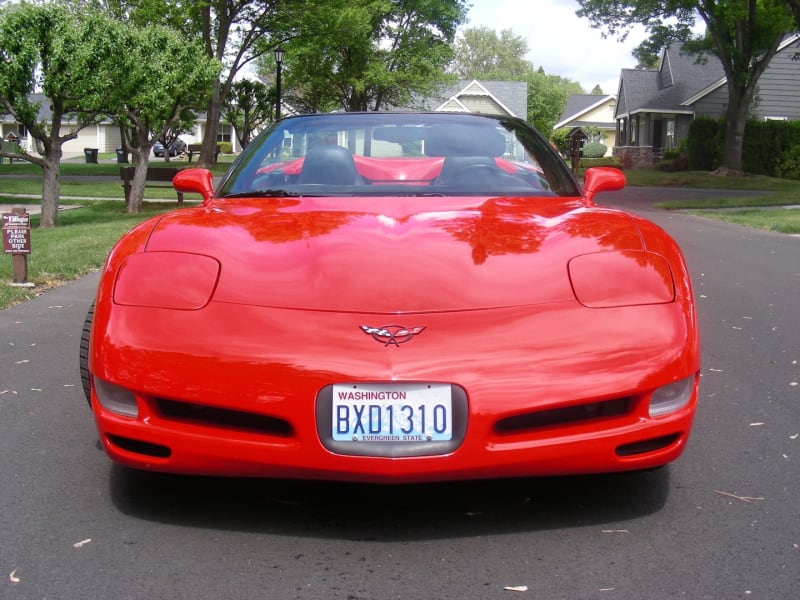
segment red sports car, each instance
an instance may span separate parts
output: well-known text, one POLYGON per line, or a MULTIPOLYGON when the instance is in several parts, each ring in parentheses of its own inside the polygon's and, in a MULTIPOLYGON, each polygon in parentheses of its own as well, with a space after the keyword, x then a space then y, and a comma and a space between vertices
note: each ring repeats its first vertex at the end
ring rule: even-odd
POLYGON ((316 479, 393 483, 642 470, 675 460, 686 447, 697 401, 700 359, 698 329, 690 279, 680 249, 661 228, 637 216, 593 204, 595 193, 624 186, 624 174, 611 168, 588 169, 582 188, 548 142, 520 119, 470 114, 343 113, 290 117, 275 124, 248 147, 215 190, 209 170, 183 169, 173 182, 177 190, 202 194, 202 204, 153 218, 127 233, 109 254, 80 347, 84 384, 102 443, 110 458, 129 467, 172 473, 316 479))

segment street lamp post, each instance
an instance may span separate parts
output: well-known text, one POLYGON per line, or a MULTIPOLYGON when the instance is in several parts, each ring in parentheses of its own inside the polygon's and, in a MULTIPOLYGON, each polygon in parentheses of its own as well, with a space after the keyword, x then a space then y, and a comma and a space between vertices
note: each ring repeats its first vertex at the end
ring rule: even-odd
POLYGON ((276 122, 281 117, 281 86, 282 64, 285 52, 282 47, 278 46, 274 52, 275 60, 277 65, 276 84, 275 118, 276 122))

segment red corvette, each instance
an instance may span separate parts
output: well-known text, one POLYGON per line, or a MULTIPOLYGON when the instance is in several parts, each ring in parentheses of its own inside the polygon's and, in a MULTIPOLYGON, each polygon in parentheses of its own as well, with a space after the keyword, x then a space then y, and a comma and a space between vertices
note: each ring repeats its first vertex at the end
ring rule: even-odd
POLYGON ((663 230, 642 218, 593 204, 595 193, 624 186, 622 172, 606 168, 588 169, 582 189, 547 141, 520 120, 470 114, 348 113, 292 117, 282 120, 251 144, 214 191, 209 170, 182 170, 172 183, 179 191, 201 193, 203 204, 154 218, 128 232, 110 252, 80 346, 84 384, 104 449, 113 460, 133 468, 173 473, 318 479, 391 483, 640 470, 661 466, 679 457, 687 443, 697 402, 700 359, 698 331, 689 274, 678 246, 663 230))

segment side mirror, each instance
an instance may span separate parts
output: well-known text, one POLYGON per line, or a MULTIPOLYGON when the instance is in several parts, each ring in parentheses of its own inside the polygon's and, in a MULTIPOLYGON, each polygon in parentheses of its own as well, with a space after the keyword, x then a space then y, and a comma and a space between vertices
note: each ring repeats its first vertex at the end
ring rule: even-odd
POLYGON ((184 193, 197 193, 202 196, 204 205, 208 203, 214 195, 213 186, 213 175, 208 169, 200 168, 180 169, 171 182, 176 191, 184 193))
POLYGON ((586 170, 584 177, 584 197, 588 204, 592 204, 596 193, 604 191, 613 191, 623 189, 625 185, 626 181, 624 173, 619 169, 611 167, 594 167, 586 170))

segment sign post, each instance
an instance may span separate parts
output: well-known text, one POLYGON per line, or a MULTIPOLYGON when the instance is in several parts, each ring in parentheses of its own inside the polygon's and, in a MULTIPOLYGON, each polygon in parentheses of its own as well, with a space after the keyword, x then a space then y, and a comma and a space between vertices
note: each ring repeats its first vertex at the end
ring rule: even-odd
POLYGON ((12 255, 13 281, 8 285, 20 287, 31 287, 35 285, 27 281, 27 257, 31 252, 30 216, 23 207, 13 209, 11 213, 2 213, 3 253, 12 255))

